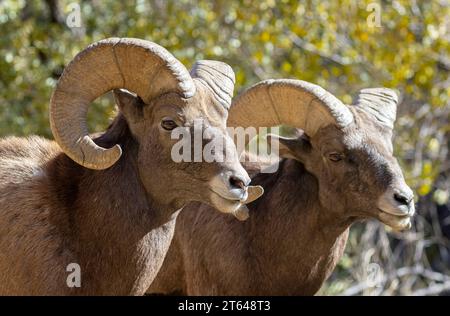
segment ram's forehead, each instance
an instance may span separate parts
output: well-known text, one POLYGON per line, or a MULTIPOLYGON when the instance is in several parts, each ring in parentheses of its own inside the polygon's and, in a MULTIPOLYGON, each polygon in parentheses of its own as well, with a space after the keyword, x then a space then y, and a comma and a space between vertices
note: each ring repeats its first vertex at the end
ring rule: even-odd
POLYGON ((213 93, 209 88, 197 81, 195 86, 197 86, 196 93, 191 99, 189 99, 184 109, 184 114, 187 121, 193 120, 198 118, 202 118, 208 121, 212 126, 216 126, 225 127, 228 114, 228 110, 219 102, 217 102, 213 93))
POLYGON ((358 119, 354 124, 344 131, 343 136, 343 142, 347 149, 352 150, 361 150, 369 152, 375 151, 379 153, 388 153, 392 147, 391 133, 390 135, 388 131, 381 128, 372 122, 370 121, 358 119))
POLYGON ((343 142, 349 149, 361 147, 365 142, 365 134, 362 130, 354 128, 347 130, 343 135, 343 142))

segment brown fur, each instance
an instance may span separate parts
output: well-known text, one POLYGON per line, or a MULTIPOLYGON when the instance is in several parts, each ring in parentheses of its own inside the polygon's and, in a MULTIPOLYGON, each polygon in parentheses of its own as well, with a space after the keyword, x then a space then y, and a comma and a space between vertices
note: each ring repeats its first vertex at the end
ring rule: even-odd
MULTIPOLYGON (((250 217, 246 222, 236 222, 227 217, 211 211, 208 206, 194 203, 186 207, 177 222, 175 236, 164 264, 148 292, 153 293, 173 293, 189 295, 314 295, 332 272, 343 253, 351 224, 364 218, 379 218, 380 212, 377 207, 377 199, 392 185, 405 185, 402 173, 392 152, 391 131, 381 127, 362 111, 353 110, 356 120, 355 124, 341 131, 332 126, 325 127, 310 139, 301 134, 297 140, 281 141, 281 154, 294 159, 282 160, 278 171, 273 174, 258 174, 252 180, 252 184, 264 186, 265 192, 262 198, 249 205, 250 217), (327 154, 331 151, 344 153, 345 158, 338 162, 329 161, 327 154)), ((255 172, 253 164, 248 170, 250 174, 255 172)))
MULTIPOLYGON (((215 163, 174 163, 170 157, 170 150, 175 140, 170 140, 170 133, 161 129, 161 117, 174 116, 180 125, 191 126, 193 119, 204 119, 205 125, 215 130, 215 137, 225 137, 226 109, 211 100, 212 94, 205 88, 198 84, 196 95, 188 101, 175 94, 164 95, 144 105, 140 99, 124 92, 115 92, 121 112, 106 133, 94 141, 106 149, 118 143, 124 151, 119 161, 109 169, 98 171, 87 169, 75 163, 64 154, 56 143, 37 137, 21 138, 11 137, 0 140, 0 295, 116 295, 144 294, 159 269, 172 239, 176 217, 181 207, 191 200, 211 202, 208 180, 223 170, 243 169, 236 160, 227 164, 215 163), (65 269, 72 262, 81 266, 81 288, 69 288, 65 282, 69 274, 65 269)), ((229 146, 228 150, 235 150, 234 146, 229 146)))

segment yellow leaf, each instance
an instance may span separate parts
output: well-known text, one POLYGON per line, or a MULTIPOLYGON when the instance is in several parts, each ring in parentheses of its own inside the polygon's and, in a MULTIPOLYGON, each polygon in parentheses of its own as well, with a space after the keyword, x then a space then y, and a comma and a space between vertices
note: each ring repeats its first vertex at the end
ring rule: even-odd
POLYGON ((351 104, 352 100, 352 98, 349 94, 345 94, 342 98, 342 101, 347 104, 351 104))
POLYGON ((428 183, 426 183, 419 187, 418 192, 419 195, 423 196, 428 194, 431 190, 431 185, 428 183))
POLYGON ((432 171, 432 164, 428 161, 423 164, 422 173, 422 177, 426 178, 426 177, 430 175, 432 171))
POLYGON ((266 31, 265 31, 261 33, 260 37, 263 42, 266 42, 270 41, 270 34, 266 31))
POLYGON ((263 58, 263 53, 261 51, 257 51, 254 55, 254 58, 259 62, 261 62, 263 58))
POLYGON ((290 72, 292 68, 292 65, 289 63, 285 61, 282 65, 282 67, 283 71, 288 72, 290 72))

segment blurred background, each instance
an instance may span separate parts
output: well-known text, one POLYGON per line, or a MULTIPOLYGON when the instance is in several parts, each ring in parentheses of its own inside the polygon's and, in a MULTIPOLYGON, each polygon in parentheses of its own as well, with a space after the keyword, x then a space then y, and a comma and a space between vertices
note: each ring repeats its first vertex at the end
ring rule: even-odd
MULTIPOLYGON (((395 132, 395 149, 410 185, 415 189, 418 213, 411 231, 400 233, 392 232, 376 221, 358 224, 352 228, 345 254, 333 275, 320 291, 322 295, 440 295, 450 292, 450 156, 450 3, 446 0, 424 1, 415 0, 399 1, 297 1, 281 0, 239 1, 219 0, 215 1, 157 0, 122 1, 102 0, 84 1, 50 0, 44 1, 0 0, 0 136, 37 134, 51 137, 47 113, 52 90, 65 65, 82 49, 92 42, 111 36, 144 38, 163 45, 189 68, 198 59, 218 59, 228 63, 235 69, 237 80, 236 93, 250 85, 267 78, 297 78, 318 84, 350 104, 353 96, 360 88, 382 86, 397 89, 401 97, 395 132)), ((113 117, 115 109, 111 97, 103 96, 89 112, 89 123, 93 132, 103 130, 108 124, 106 117, 113 117)))

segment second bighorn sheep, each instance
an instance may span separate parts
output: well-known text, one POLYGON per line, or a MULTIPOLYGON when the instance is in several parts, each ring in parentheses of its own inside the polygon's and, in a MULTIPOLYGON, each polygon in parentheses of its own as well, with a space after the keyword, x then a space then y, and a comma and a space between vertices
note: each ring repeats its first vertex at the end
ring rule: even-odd
POLYGON ((234 222, 199 203, 190 204, 178 220, 174 239, 162 268, 149 290, 150 293, 173 293, 193 295, 311 295, 316 293, 335 267, 344 250, 350 226, 356 221, 368 218, 375 218, 396 229, 409 228, 414 210, 413 192, 406 184, 401 170, 393 154, 392 133, 396 114, 397 96, 392 90, 381 88, 361 90, 354 105, 345 105, 328 92, 313 84, 295 80, 276 80, 259 83, 238 97, 230 112, 229 126, 273 126, 285 123, 303 130, 296 139, 279 138, 281 156, 289 158, 282 160, 277 173, 256 175, 251 181, 264 187, 265 192, 262 198, 249 205, 250 217, 246 222, 234 222))
POLYGON ((0 294, 52 295, 125 294, 143 294, 148 287, 159 269, 171 241, 178 211, 189 201, 201 201, 212 205, 222 212, 232 213, 247 196, 248 175, 239 163, 234 143, 227 134, 225 124, 234 86, 234 74, 229 66, 221 62, 203 61, 197 62, 190 74, 183 65, 161 46, 144 40, 111 38, 94 43, 77 55, 64 71, 51 98, 50 111, 51 126, 56 142, 37 137, 21 138, 10 137, 0 140, 0 294), (192 131, 195 121, 200 121, 205 143, 217 139, 224 143, 225 162, 185 162, 175 163, 171 157, 171 149, 176 140, 171 139, 171 131, 178 126, 192 131), (99 96, 111 90, 121 88, 134 92, 137 96, 122 90, 113 90, 120 112, 105 133, 94 140, 88 135, 86 114, 89 104, 99 96), (76 272, 78 265, 80 282, 70 279, 70 272, 76 272))

